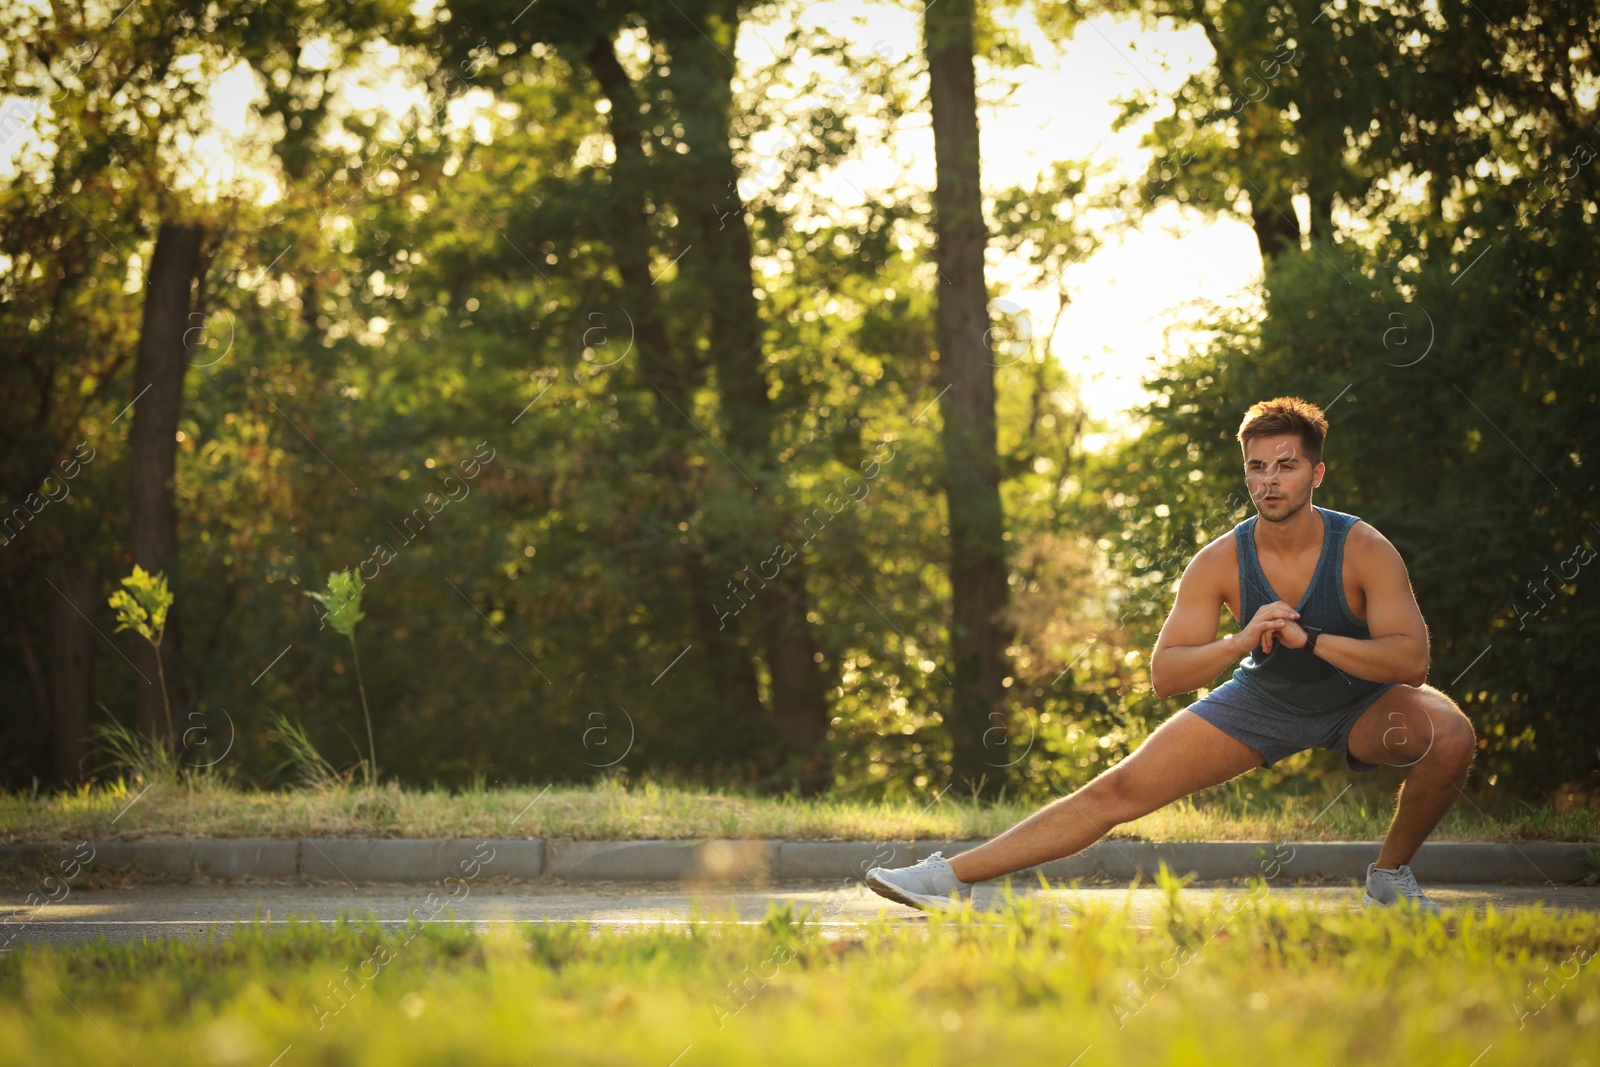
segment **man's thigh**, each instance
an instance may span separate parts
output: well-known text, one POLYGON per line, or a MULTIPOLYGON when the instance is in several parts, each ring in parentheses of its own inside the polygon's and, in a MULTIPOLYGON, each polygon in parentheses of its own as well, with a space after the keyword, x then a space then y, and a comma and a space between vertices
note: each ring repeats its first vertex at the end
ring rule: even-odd
POLYGON ((1351 729, 1347 743, 1349 753, 1357 760, 1373 764, 1406 767, 1416 764, 1431 753, 1446 748, 1456 751, 1473 746, 1474 733, 1468 719, 1448 696, 1432 686, 1397 685, 1383 693, 1363 713, 1351 729))
POLYGON ((1131 800, 1151 811, 1191 794, 1232 779, 1263 764, 1263 755, 1186 708, 1171 716, 1141 744, 1137 750, 1095 779, 1114 789, 1118 796, 1131 800))

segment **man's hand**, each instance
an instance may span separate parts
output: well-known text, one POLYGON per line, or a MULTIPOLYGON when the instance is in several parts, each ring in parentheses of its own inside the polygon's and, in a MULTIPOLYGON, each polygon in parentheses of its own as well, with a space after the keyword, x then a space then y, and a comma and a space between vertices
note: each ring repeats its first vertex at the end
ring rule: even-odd
POLYGON ((1296 622, 1289 622, 1277 633, 1277 640, 1285 647, 1292 649, 1300 649, 1304 647, 1309 639, 1309 635, 1301 625, 1296 622))
POLYGON ((1237 636, 1240 641, 1252 649, 1259 643, 1266 654, 1271 654, 1275 638, 1282 640, 1287 647, 1296 648, 1303 646, 1307 636, 1305 632, 1294 620, 1299 619, 1299 613, 1291 606, 1280 600, 1263 605, 1255 614, 1247 626, 1240 630, 1237 636), (1292 628, 1293 636, 1287 632, 1292 628))

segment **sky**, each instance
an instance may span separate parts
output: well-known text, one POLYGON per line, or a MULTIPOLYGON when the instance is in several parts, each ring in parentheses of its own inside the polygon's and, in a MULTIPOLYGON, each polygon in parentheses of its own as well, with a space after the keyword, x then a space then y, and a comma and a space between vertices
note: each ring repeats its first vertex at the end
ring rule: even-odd
MULTIPOLYGON (((1123 413, 1145 396, 1140 384, 1162 354, 1183 344, 1186 324, 1206 321, 1199 304, 1248 304, 1262 267, 1253 232, 1242 220, 1211 218, 1167 204, 1065 271, 1062 278, 1035 283, 1028 264, 991 248, 988 276, 995 313, 1027 318, 1026 329, 1042 344, 1058 308, 1057 283, 1064 285, 1071 298, 1050 352, 1078 379, 1084 405, 1114 428, 1128 425, 1123 413)), ((980 106, 981 162, 986 191, 1028 184, 1058 160, 1088 160, 1128 179, 1142 171, 1148 154, 1137 145, 1142 129, 1112 133, 1117 98, 1145 90, 1167 98, 1186 76, 1208 64, 1212 52, 1199 29, 1142 25, 1138 20, 1098 17, 1080 25, 1070 40, 1050 41, 1023 12, 1011 22, 1033 54, 1035 65, 1000 73, 979 65, 979 100, 997 98, 996 77, 1020 82, 1002 104, 980 106)), ((758 70, 796 19, 844 38, 853 56, 894 62, 914 57, 920 48, 920 20, 910 5, 849 0, 819 0, 779 7, 780 16, 742 28, 735 59, 743 70, 758 70)), ((215 131, 180 153, 192 170, 186 180, 203 186, 244 183, 271 197, 271 182, 249 172, 266 154, 248 107, 260 87, 251 71, 239 65, 217 77, 210 92, 215 131)), ((910 181, 923 188, 933 187, 933 136, 925 108, 895 128, 889 149, 871 151, 817 177, 819 192, 843 207, 861 203, 866 194, 910 181)), ((413 92, 383 83, 385 63, 348 77, 346 91, 356 106, 402 109, 418 99, 413 92)), ((751 183, 763 180, 762 153, 785 135, 778 129, 757 140, 745 170, 751 183)), ((32 131, 25 127, 0 143, 0 180, 32 131)), ((471 122, 469 102, 457 102, 450 115, 471 122)), ((302 62, 320 66, 314 45, 302 62)))

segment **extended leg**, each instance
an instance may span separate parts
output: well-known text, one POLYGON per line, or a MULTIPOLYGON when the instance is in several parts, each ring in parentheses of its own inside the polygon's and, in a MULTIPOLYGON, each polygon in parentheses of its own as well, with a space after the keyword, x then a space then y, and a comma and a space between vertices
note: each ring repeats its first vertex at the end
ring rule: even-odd
POLYGON ((1076 853, 1097 841, 1116 825, 1134 820, 1187 795, 1226 781, 1262 764, 1262 755, 1187 709, 1177 712, 1150 735, 1137 750, 1074 793, 1057 800, 991 840, 950 860, 951 868, 964 883, 982 881, 1076 853))
POLYGON ((1441 691, 1427 685, 1421 687, 1399 686, 1384 693, 1359 719, 1347 739, 1350 753, 1363 762, 1409 768, 1399 792, 1398 804, 1376 865, 1390 870, 1408 863, 1456 799, 1465 784, 1476 749, 1476 736, 1468 717, 1441 691))

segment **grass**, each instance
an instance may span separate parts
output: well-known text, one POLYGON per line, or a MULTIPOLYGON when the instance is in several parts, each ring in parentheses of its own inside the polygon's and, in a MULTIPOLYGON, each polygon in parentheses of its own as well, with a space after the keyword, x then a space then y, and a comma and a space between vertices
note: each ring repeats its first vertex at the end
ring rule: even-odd
MULTIPOLYGON (((606 840, 716 838, 889 841, 978 839, 994 835, 1034 810, 1029 805, 976 803, 948 792, 908 801, 882 802, 836 797, 814 799, 760 797, 651 783, 630 788, 615 780, 585 787, 473 789, 465 792, 402 788, 392 783, 372 791, 348 782, 269 792, 239 789, 220 776, 197 776, 180 785, 161 777, 146 789, 137 777, 36 798, 20 792, 0 793, 0 841, 12 843, 129 840, 200 836, 220 838, 285 838, 299 836, 356 836, 476 839, 498 837, 606 840)), ((1379 840, 1394 812, 1393 783, 1361 782, 1299 795, 1257 795, 1238 779, 1112 830, 1110 837, 1178 842, 1205 840, 1379 840)), ((1490 813, 1468 800, 1459 800, 1430 838, 1443 841, 1595 841, 1600 834, 1600 811, 1579 808, 1563 812, 1526 805, 1490 813)))
POLYGON ((1174 879, 1162 878, 1167 894, 1148 931, 1130 927, 1125 904, 1075 897, 1066 919, 1029 899, 1011 900, 998 913, 822 928, 776 904, 764 924, 711 923, 627 930, 529 924, 498 926, 482 936, 461 925, 384 928, 367 918, 274 927, 242 922, 231 939, 20 948, 0 959, 0 1059, 17 1063, 412 1064, 639 1064, 654 1067, 855 1062, 936 1066, 965 1062, 1154 1065, 1405 1062, 1459 1064, 1600 1063, 1600 985, 1587 973, 1598 934, 1592 916, 1544 910, 1463 912, 1448 921, 1392 911, 1320 913, 1266 892, 1180 899, 1174 879))

